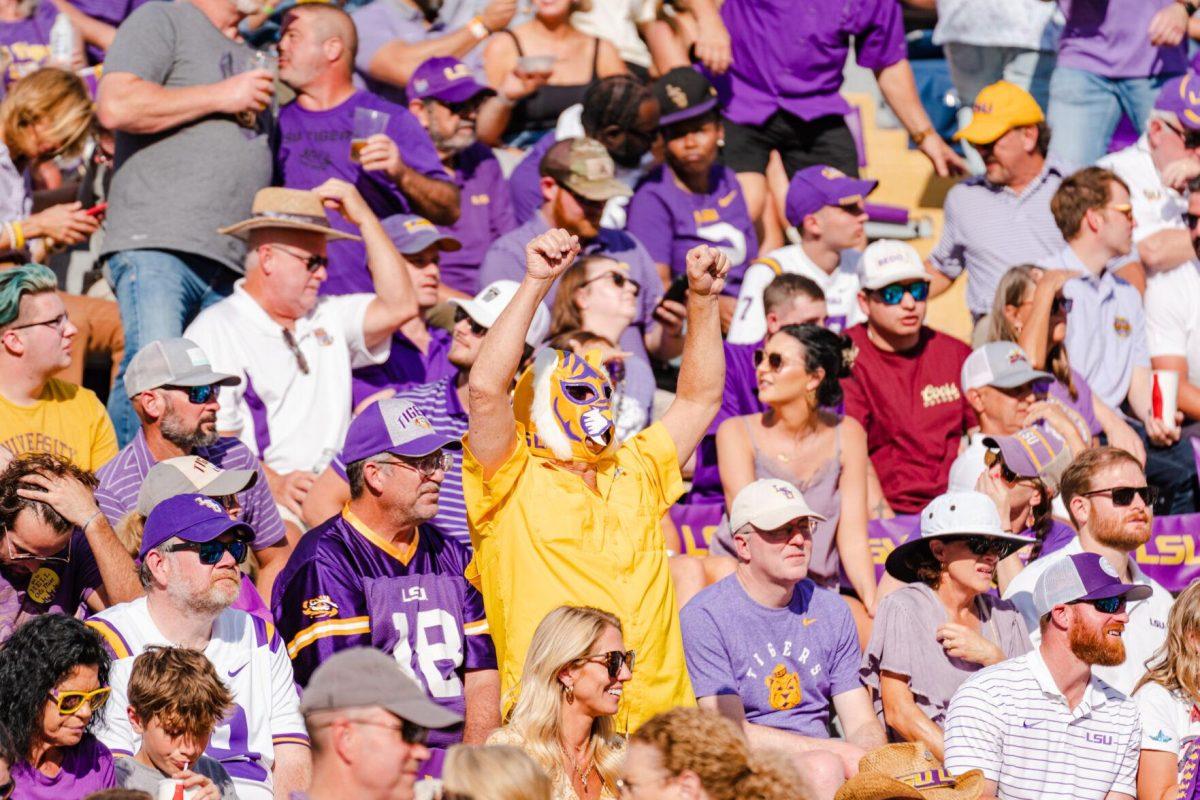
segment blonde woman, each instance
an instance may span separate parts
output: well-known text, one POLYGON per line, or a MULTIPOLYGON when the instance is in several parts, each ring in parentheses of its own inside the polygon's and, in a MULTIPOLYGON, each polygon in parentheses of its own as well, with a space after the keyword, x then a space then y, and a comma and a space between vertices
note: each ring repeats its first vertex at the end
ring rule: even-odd
POLYGON ((545 772, 540 768, 520 749, 507 745, 470 746, 461 744, 450 747, 444 761, 442 786, 440 800, 551 800, 553 785, 545 772))
POLYGON ((752 753, 747 741, 733 722, 715 713, 695 708, 679 707, 658 715, 648 721, 631 737, 619 782, 623 795, 635 798, 690 798, 694 800, 789 800, 812 796, 785 757, 766 752, 752 753))
POLYGON ((589 607, 561 606, 550 612, 535 629, 527 653, 515 703, 505 726, 493 734, 487 744, 509 744, 520 748, 545 770, 553 783, 552 800, 607 800, 617 797, 617 777, 625 746, 615 735, 612 717, 618 712, 623 686, 632 676, 634 653, 624 649, 621 622, 609 612, 589 607))
POLYGON ((98 216, 88 214, 79 202, 62 203, 32 215, 32 171, 40 164, 60 155, 71 156, 82 150, 93 128, 93 106, 83 81, 72 72, 55 68, 43 68, 13 84, 0 107, 0 251, 29 254, 37 261, 44 259, 46 252, 62 245, 72 245, 86 240, 99 226, 98 216))
POLYGON ((1147 665, 1148 671, 1135 688, 1133 696, 1138 705, 1143 727, 1137 784, 1137 800, 1172 800, 1177 797, 1193 799, 1198 788, 1197 779, 1200 775, 1200 658, 1200 582, 1193 582, 1176 600, 1167 618, 1167 640, 1147 665))

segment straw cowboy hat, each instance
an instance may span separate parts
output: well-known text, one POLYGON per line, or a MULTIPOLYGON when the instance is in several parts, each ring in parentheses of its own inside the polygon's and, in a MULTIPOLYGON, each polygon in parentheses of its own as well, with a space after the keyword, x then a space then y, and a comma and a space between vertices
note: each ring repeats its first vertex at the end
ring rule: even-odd
POLYGON ((250 218, 217 230, 219 233, 244 239, 251 230, 266 228, 300 230, 324 235, 330 240, 343 239, 361 241, 361 237, 339 231, 331 227, 322 201, 316 194, 311 191, 274 187, 260 189, 255 195, 250 218))
POLYGON ((984 790, 985 778, 980 770, 971 770, 958 776, 951 775, 942 768, 922 745, 915 743, 888 744, 867 754, 859 761, 859 773, 839 787, 834 800, 890 800, 894 798, 910 798, 914 800, 978 800, 984 790))

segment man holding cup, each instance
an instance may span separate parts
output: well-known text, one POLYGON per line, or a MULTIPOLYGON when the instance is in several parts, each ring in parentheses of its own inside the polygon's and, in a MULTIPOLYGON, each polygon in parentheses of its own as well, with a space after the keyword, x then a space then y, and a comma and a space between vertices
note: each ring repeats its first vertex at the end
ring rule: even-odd
MULTIPOLYGON (((416 213, 437 224, 452 225, 459 217, 459 191, 443 168, 428 134, 408 110, 355 87, 351 79, 358 38, 351 17, 334 5, 314 3, 295 6, 285 17, 280 42, 279 78, 297 93, 296 100, 282 108, 279 115, 279 141, 275 155, 275 181, 288 188, 311 189, 330 177, 337 177, 357 186, 376 217, 416 213)), ((349 240, 331 242, 328 254, 331 270, 323 294, 342 294, 373 291, 362 243, 349 240)), ((357 229, 339 214, 331 214, 331 224, 340 231, 352 233, 357 229)))

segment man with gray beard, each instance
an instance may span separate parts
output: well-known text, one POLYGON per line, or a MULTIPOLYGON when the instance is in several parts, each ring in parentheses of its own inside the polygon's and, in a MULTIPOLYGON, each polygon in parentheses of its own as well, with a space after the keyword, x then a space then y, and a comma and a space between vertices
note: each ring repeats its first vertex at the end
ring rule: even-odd
MULTIPOLYGON (((240 800, 273 800, 306 789, 310 777, 311 759, 291 665, 280 637, 266 620, 229 607, 240 593, 240 565, 246 561, 253 532, 247 524, 233 520, 213 498, 199 494, 181 494, 163 501, 147 516, 139 553, 139 575, 146 596, 111 607, 87 622, 103 637, 113 658, 109 679, 113 709, 127 708, 129 680, 135 658, 149 648, 159 646, 187 647, 204 652, 233 696, 234 706, 212 735, 205 753, 221 762, 235 782, 240 800)), ((95 735, 116 755, 131 756, 140 749, 140 736, 123 713, 109 713, 95 735)))
POLYGON ((141 484, 156 463, 181 456, 196 455, 223 470, 255 470, 259 477, 237 497, 242 510, 241 520, 252 527, 255 533, 252 547, 259 564, 257 586, 265 601, 269 601, 274 578, 286 562, 300 531, 295 526, 287 527, 280 516, 257 456, 237 438, 219 436, 216 426, 220 387, 240 384, 241 377, 214 372, 205 353, 198 345, 183 337, 152 342, 141 349, 129 363, 124 383, 141 426, 131 442, 97 473, 100 484, 95 496, 100 509, 115 528, 124 515, 135 509, 141 484))
POLYGON ((1044 554, 1023 569, 1009 584, 1003 597, 1012 601, 1023 614, 1036 648, 1041 636, 1034 594, 1038 578, 1060 560, 1085 552, 1099 554, 1114 568, 1120 581, 1152 590, 1145 599, 1131 599, 1127 605, 1128 619, 1122 635, 1125 658, 1112 663, 1098 662, 1094 670, 1097 677, 1128 696, 1146 669, 1145 663, 1164 642, 1167 632, 1167 619, 1173 600, 1168 591, 1144 574, 1131 555, 1150 539, 1153 502, 1157 495, 1157 487, 1147 485, 1143 468, 1136 458, 1126 451, 1111 447, 1101 447, 1084 451, 1063 474, 1060 488, 1063 500, 1078 532, 1077 536, 1059 550, 1044 554))

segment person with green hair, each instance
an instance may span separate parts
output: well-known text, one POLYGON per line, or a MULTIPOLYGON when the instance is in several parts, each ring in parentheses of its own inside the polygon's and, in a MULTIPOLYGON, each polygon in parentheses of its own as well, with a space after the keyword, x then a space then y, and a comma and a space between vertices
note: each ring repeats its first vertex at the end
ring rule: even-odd
POLYGON ((70 364, 72 343, 78 331, 70 320, 57 289, 56 277, 49 268, 34 263, 0 271, 0 464, 27 453, 49 453, 92 472, 118 453, 115 432, 103 405, 92 391, 51 376, 70 364))

